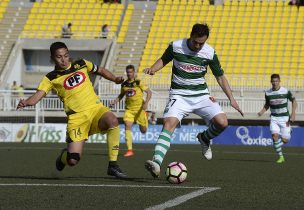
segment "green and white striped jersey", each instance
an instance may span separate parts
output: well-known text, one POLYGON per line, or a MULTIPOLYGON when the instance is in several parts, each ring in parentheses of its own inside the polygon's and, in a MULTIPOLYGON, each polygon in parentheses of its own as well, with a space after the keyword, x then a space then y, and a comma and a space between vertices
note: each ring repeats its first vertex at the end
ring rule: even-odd
POLYGON ((205 43, 202 48, 199 52, 195 52, 189 49, 187 43, 187 39, 182 39, 170 43, 168 47, 164 53, 161 58, 164 64, 165 65, 173 60, 172 74, 171 83, 170 94, 176 95, 189 96, 191 97, 209 94, 208 87, 204 77, 207 71, 208 64, 214 76, 222 76, 224 73, 214 49, 210 45, 205 43))
POLYGON ((279 116, 277 117, 284 116, 289 116, 288 105, 288 100, 292 101, 295 99, 294 98, 291 92, 285 88, 284 87, 280 87, 280 89, 275 91, 271 88, 265 92, 265 96, 266 104, 270 107, 270 111, 272 116, 279 116))

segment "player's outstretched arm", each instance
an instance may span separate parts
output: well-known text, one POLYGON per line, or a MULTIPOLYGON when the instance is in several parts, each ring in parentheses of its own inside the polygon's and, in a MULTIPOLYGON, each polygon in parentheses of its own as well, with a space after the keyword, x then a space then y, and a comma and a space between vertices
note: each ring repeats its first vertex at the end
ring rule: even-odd
POLYGON ((216 77, 218 83, 230 101, 231 106, 235 109, 243 116, 244 116, 244 113, 243 112, 234 98, 230 87, 228 82, 225 76, 224 75, 216 77))
POLYGON ((38 90, 35 94, 26 99, 20 99, 20 100, 17 106, 17 110, 20 109, 21 109, 27 106, 32 106, 36 104, 46 95, 45 91, 41 90, 38 90))
POLYGON ((113 108, 115 104, 119 102, 124 96, 125 94, 124 93, 120 93, 116 99, 110 103, 109 107, 112 108, 113 108))
POLYGON ((159 59, 149 68, 144 69, 144 73, 146 74, 153 75, 158 71, 164 67, 164 64, 162 60, 163 59, 159 59))
POLYGON ((292 110, 290 120, 292 122, 296 121, 295 120, 295 115, 297 114, 295 114, 297 107, 297 103, 295 98, 293 98, 292 103, 292 110))
POLYGON ((145 89, 146 95, 147 93, 145 101, 143 105, 143 109, 146 110, 147 110, 148 106, 148 104, 152 96, 152 91, 149 89, 147 89, 146 91, 145 89))
POLYGON ((108 80, 115 82, 117 84, 121 84, 124 80, 125 79, 121 76, 116 76, 110 72, 110 71, 103 67, 100 67, 97 72, 97 74, 103 77, 108 80))
POLYGON ((259 115, 257 116, 261 116, 269 109, 269 105, 265 104, 261 111, 257 113, 259 115))

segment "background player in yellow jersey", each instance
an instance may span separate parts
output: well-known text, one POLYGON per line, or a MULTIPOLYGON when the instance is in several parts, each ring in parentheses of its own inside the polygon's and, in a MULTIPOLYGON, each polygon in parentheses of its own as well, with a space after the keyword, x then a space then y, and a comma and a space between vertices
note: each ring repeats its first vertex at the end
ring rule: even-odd
POLYGON ((145 110, 147 110, 148 104, 151 98, 152 94, 151 90, 146 86, 140 80, 135 78, 135 67, 132 65, 128 65, 126 68, 127 80, 121 84, 121 92, 118 96, 110 105, 111 108, 125 96, 126 96, 125 105, 125 113, 123 118, 125 126, 125 139, 127 146, 128 151, 123 155, 126 157, 133 156, 134 154, 132 146, 132 136, 131 129, 134 122, 135 122, 139 125, 141 133, 146 133, 148 126, 148 121, 147 116, 145 110), (143 99, 143 92, 146 92, 146 100, 143 99))
POLYGON ((116 83, 120 84, 124 81, 123 77, 117 77, 103 67, 99 67, 91 62, 83 59, 80 59, 72 62, 70 58, 69 51, 64 42, 56 42, 50 45, 51 58, 55 65, 55 69, 47 74, 42 80, 37 90, 37 92, 25 100, 22 98, 16 108, 18 109, 34 105, 47 95, 50 90, 54 89, 64 104, 64 108, 68 119, 66 140, 68 148, 64 148, 56 161, 56 167, 58 171, 62 171, 66 165, 75 166, 80 160, 83 150, 84 144, 90 135, 97 133, 107 133, 108 152, 109 162, 107 174, 119 178, 125 178, 126 176, 121 170, 117 164, 117 159, 119 148, 120 133, 117 118, 108 108, 103 105, 94 90, 88 74, 93 73, 102 76, 107 79, 116 83))

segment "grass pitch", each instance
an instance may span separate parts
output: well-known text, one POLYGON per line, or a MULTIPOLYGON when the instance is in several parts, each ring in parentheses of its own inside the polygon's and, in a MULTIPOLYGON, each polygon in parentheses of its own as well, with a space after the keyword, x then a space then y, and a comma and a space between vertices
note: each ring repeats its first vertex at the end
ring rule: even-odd
MULTIPOLYGON (((284 164, 276 164, 277 155, 272 147, 261 147, 223 146, 213 145, 213 160, 209 161, 202 159, 200 145, 172 145, 164 162, 160 179, 153 179, 149 173, 144 169, 144 162, 152 157, 154 145, 146 145, 138 144, 134 145, 136 156, 128 158, 119 156, 119 165, 130 177, 126 180, 118 180, 106 175, 107 163, 107 148, 105 144, 86 144, 83 157, 78 165, 72 168, 68 167, 61 172, 57 172, 55 168, 55 160, 64 144, 12 143, 0 143, 0 209, 110 209, 163 209, 172 206, 170 209, 303 209, 304 203, 304 175, 304 148, 283 147, 286 161, 284 164), (169 184, 165 179, 165 166, 174 161, 181 161, 187 166, 188 174, 187 181, 180 185, 169 184), (213 191, 199 194, 203 189, 214 189, 218 189, 213 191)), ((121 154, 126 151, 122 150, 121 154)))

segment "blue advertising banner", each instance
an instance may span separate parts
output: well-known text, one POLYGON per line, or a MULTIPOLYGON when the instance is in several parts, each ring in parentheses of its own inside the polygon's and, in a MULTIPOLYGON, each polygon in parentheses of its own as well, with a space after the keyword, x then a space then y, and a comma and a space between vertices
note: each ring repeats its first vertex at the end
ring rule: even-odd
MULTIPOLYGON (((172 137, 171 143, 174 144, 198 144, 198 142, 196 138, 197 133, 201 132, 208 128, 205 126, 182 126, 181 128, 177 128, 173 134, 172 137)), ((149 127, 147 133, 145 134, 140 133, 139 126, 135 125, 137 126, 133 126, 132 131, 133 139, 133 143, 156 143, 159 135, 162 129, 162 125, 149 125, 149 127)), ((123 143, 124 141, 125 136, 124 131, 124 126, 122 126, 121 129, 121 139, 123 143)))
MULTIPOLYGON (((49 124, 47 123, 41 124, 36 128, 35 124, 29 123, 0 123, 0 142, 36 142, 61 143, 65 142, 66 136, 66 124, 49 124)), ((212 141, 212 144, 231 145, 242 145, 269 146, 273 144, 270 131, 268 126, 229 126, 223 133, 212 141)), ((180 128, 177 128, 172 136, 171 144, 199 144, 196 137, 198 133, 203 131, 208 128, 205 126, 200 126, 184 125, 180 128)), ((150 125, 146 134, 140 133, 139 126, 135 125, 132 127, 133 143, 142 143, 155 144, 161 131, 163 125, 150 125)), ((304 139, 302 136, 304 132, 304 127, 294 127, 292 131, 291 138, 286 146, 304 146, 304 139)), ((106 143, 107 139, 107 135, 98 133, 89 137, 88 143, 106 143)), ((120 127, 120 138, 121 143, 125 143, 125 133, 124 126, 123 123, 120 127)))
MULTIPOLYGON (((212 142, 213 144, 230 145, 266 146, 270 146, 273 144, 270 131, 268 126, 229 126, 221 135, 215 138, 212 142)), ((198 144, 196 136, 198 132, 201 132, 208 128, 205 126, 197 126, 185 125, 180 128, 177 128, 173 134, 171 144, 198 144)), ((135 143, 151 143, 155 144, 160 133, 163 125, 150 125, 146 134, 141 134, 139 128, 136 124, 132 129, 133 141, 135 143)), ((304 128, 300 127, 296 127, 292 129, 291 139, 286 146, 304 146, 304 141, 302 135, 304 132, 304 128)), ((124 126, 121 125, 121 141, 123 144, 125 137, 124 126)))

